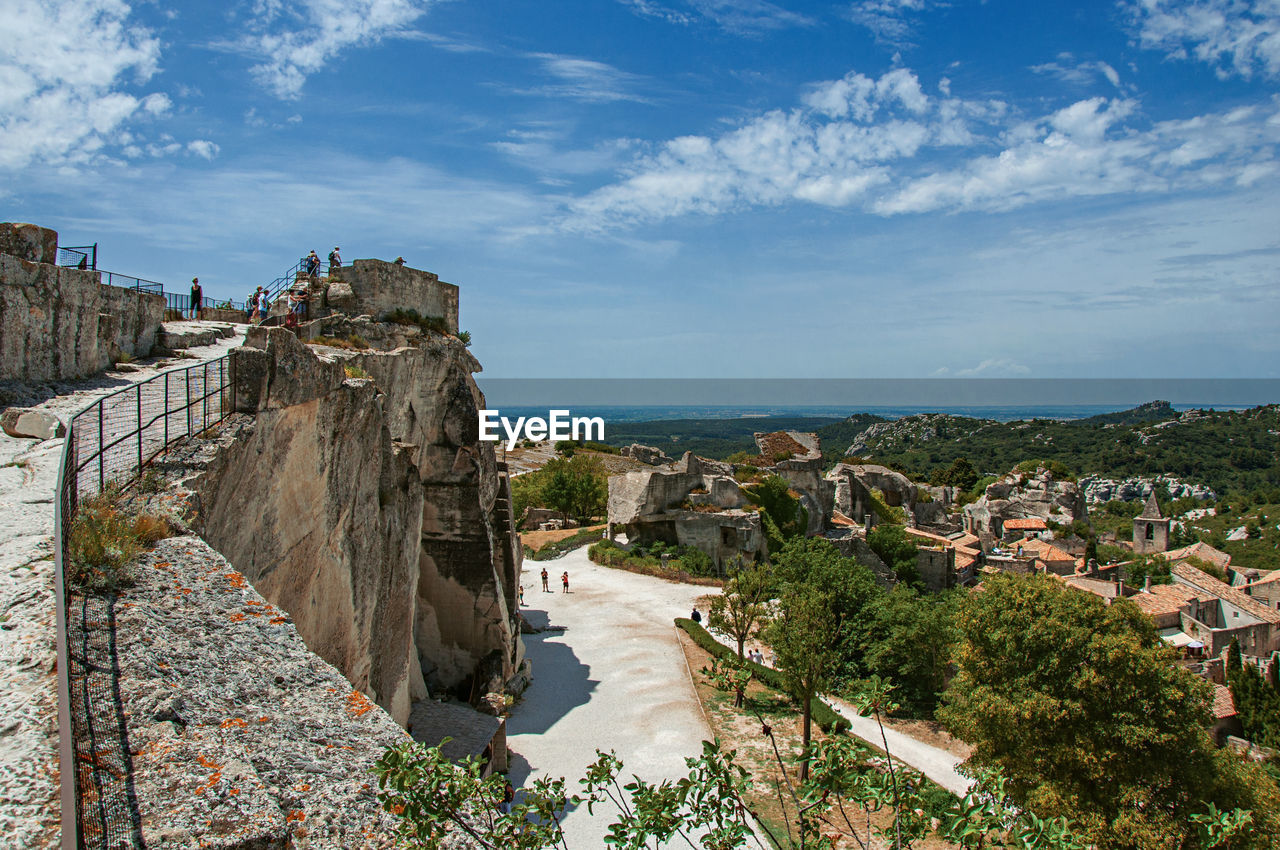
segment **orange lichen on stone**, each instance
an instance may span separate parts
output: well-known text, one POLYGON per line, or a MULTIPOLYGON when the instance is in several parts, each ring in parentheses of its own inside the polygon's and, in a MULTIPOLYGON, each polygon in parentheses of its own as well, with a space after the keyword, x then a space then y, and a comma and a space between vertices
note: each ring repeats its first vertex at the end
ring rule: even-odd
POLYGON ((274 616, 269 621, 270 624, 283 624, 288 622, 288 618, 285 616, 274 616))
POLYGON ((306 819, 305 813, 302 809, 290 811, 286 817, 286 822, 300 822, 306 819))
POLYGON ((347 697, 347 706, 348 710, 353 716, 358 717, 362 716, 372 710, 374 706, 363 693, 358 690, 354 689, 347 697))
POLYGON ((247 583, 242 574, 238 572, 225 573, 225 577, 230 584, 238 588, 242 589, 247 587, 247 583))
POLYGON ((247 722, 240 718, 229 718, 220 724, 220 728, 225 729, 233 727, 238 727, 243 728, 247 726, 247 722))
POLYGON ((243 622, 246 618, 246 614, 239 612, 233 612, 228 615, 228 619, 232 622, 243 622))

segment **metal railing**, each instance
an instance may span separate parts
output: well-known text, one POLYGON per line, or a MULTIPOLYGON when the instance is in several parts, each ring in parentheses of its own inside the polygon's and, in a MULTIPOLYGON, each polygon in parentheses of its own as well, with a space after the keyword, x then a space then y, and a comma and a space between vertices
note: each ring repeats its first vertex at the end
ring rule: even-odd
POLYGON ((55 503, 57 626, 62 833, 63 848, 142 848, 140 813, 134 789, 128 727, 121 699, 115 637, 115 597, 79 594, 68 582, 69 549, 75 520, 82 502, 113 487, 125 488, 140 476, 144 467, 177 441, 204 432, 223 421, 235 408, 229 354, 218 359, 171 370, 104 396, 74 415, 68 423, 55 503))
POLYGON ((90 246, 69 246, 65 247, 59 246, 58 251, 58 265, 93 270, 97 270, 97 242, 90 246))
MULTIPOLYGON (((176 310, 185 314, 191 311, 190 295, 166 290, 163 283, 97 268, 97 243, 91 246, 69 247, 58 247, 58 264, 65 267, 78 268, 98 271, 102 284, 164 295, 168 309, 176 310)), ((203 295, 202 308, 227 308, 235 310, 245 311, 245 303, 229 299, 219 299, 203 295)))

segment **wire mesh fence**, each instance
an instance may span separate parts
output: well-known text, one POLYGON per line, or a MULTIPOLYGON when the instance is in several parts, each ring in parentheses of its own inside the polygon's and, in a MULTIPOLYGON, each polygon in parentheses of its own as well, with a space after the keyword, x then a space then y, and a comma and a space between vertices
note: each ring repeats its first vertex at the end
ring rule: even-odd
POLYGON ((64 846, 107 850, 144 847, 134 783, 127 724, 120 695, 114 595, 82 594, 66 580, 70 544, 78 508, 90 497, 129 485, 140 476, 144 467, 180 439, 200 435, 222 422, 234 408, 229 356, 166 372, 101 398, 75 415, 68 426, 55 517, 60 604, 59 669, 67 672, 61 684, 60 734, 64 742, 63 775, 75 777, 69 796, 64 789, 64 846), (65 809, 74 808, 74 823, 65 809))

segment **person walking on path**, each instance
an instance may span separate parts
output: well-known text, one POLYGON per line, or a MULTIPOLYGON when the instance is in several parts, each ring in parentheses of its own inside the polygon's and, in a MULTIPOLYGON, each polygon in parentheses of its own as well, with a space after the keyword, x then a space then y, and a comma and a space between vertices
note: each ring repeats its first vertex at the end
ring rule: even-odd
POLYGON ((329 274, 333 275, 336 270, 341 268, 342 263, 339 251, 340 251, 339 247, 335 246, 328 256, 329 268, 329 274))
POLYGON ((499 807, 502 814, 510 814, 515 795, 514 788, 509 779, 504 779, 503 797, 499 807))
POLYGON ((569 575, 566 570, 562 575, 562 582, 563 588, 562 593, 569 593, 569 575))
POLYGON ((547 569, 543 566, 541 573, 542 590, 545 592, 550 592, 548 583, 549 575, 547 569))
POLYGON ((202 289, 199 283, 198 277, 193 277, 190 292, 190 300, 191 318, 200 318, 203 305, 203 298, 202 289))
POLYGON ((318 274, 320 266, 320 259, 314 250, 310 250, 306 262, 306 273, 310 280, 313 286, 318 285, 318 274))
POLYGON ((692 611, 691 618, 696 624, 701 624, 702 620, 702 617, 698 609, 694 608, 692 611))
POLYGON ((524 594, 523 585, 520 585, 518 592, 518 605, 523 608, 524 602, 524 594))

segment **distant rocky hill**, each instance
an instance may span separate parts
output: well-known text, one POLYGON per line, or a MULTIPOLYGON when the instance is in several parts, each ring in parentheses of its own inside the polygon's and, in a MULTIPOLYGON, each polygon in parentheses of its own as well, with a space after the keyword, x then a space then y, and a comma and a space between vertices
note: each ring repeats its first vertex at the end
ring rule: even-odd
POLYGON ((1218 494, 1245 493, 1280 501, 1280 406, 1269 405, 1242 411, 1189 410, 1180 413, 1158 400, 1127 411, 1076 421, 1036 420, 1001 422, 942 414, 927 414, 871 425, 847 448, 847 453, 901 470, 918 480, 928 480, 947 468, 956 458, 965 457, 983 474, 998 475, 1027 460, 1056 460, 1077 476, 1090 475, 1108 479, 1175 478, 1192 491, 1205 487, 1218 494))

